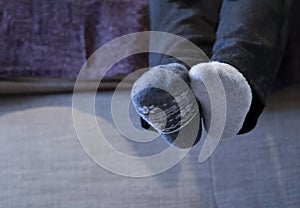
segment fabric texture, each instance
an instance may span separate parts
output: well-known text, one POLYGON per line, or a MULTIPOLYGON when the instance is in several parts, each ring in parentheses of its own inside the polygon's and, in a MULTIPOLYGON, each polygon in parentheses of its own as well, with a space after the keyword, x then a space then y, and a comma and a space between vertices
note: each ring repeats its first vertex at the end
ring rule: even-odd
MULTIPOLYGON (((198 1, 179 1, 155 0, 150 2, 151 29, 161 31, 173 33, 181 36, 193 42, 207 54, 211 60, 229 64, 233 66, 240 71, 247 80, 251 88, 253 96, 251 107, 240 133, 244 133, 248 132, 254 128, 260 115, 264 108, 268 94, 271 89, 281 63, 285 52, 291 26, 291 21, 290 10, 292 6, 292 1, 288 0, 275 2, 267 0, 246 0, 234 1, 230 0, 198 1)), ((159 54, 150 54, 149 61, 152 66, 176 62, 174 58, 159 54)), ((195 59, 195 65, 204 61, 195 59)), ((300 60, 298 56, 296 60, 300 60)))
POLYGON ((145 73, 134 83, 131 94, 132 99, 136 110, 139 115, 152 126, 170 143, 181 148, 188 148, 196 144, 200 139, 202 127, 200 121, 199 108, 195 97, 189 85, 190 81, 188 71, 184 66, 176 63, 171 64, 156 66, 145 73), (184 132, 188 135, 190 135, 190 139, 186 136, 182 140, 178 135, 178 131, 184 132))
POLYGON ((211 133, 212 135, 216 135, 219 130, 224 126, 224 130, 220 138, 229 138, 237 135, 242 128, 246 117, 249 111, 252 101, 252 94, 250 86, 243 75, 236 69, 230 65, 218 62, 211 62, 209 63, 201 63, 192 67, 189 72, 191 83, 191 87, 201 106, 201 111, 203 115, 204 124, 208 132, 210 128, 212 124, 213 126, 211 133), (213 113, 217 114, 217 117, 213 117, 213 113))
MULTIPOLYGON (((147 30, 149 25, 147 0, 143 0, 135 2, 120 0, 89 0, 85 1, 79 0, 42 0, 38 1, 30 0, 20 0, 12 1, 2 0, 0 4, 0 79, 9 79, 25 77, 37 77, 75 79, 83 65, 89 56, 106 43, 118 37, 129 33, 147 30)), ((126 58, 113 66, 111 70, 106 74, 106 77, 111 77, 122 74, 127 74, 137 69, 143 68, 147 66, 147 59, 145 55, 137 55, 126 58)), ((91 79, 97 79, 97 73, 90 72, 88 76, 91 79)), ((128 43, 129 45, 123 47, 132 47, 132 43, 128 43)), ((100 73, 102 69, 99 68, 100 73)))
MULTIPOLYGON (((178 208, 186 207, 193 208, 203 207, 212 208, 241 208, 265 207, 280 208, 298 208, 300 204, 300 162, 300 145, 299 140, 300 110, 299 85, 295 87, 279 91, 272 95, 256 129, 249 134, 221 141, 211 158, 204 163, 199 163, 198 158, 202 145, 201 140, 182 161, 171 169, 163 173, 152 177, 135 179, 116 175, 103 169, 91 160, 80 145, 74 127, 72 115, 72 94, 66 94, 26 96, 9 96, 1 97, 0 114, 0 207, 33 208, 47 207, 64 208, 68 207, 83 208, 116 207, 147 208, 159 207, 178 208)), ((111 116, 111 105, 112 91, 103 91, 96 96, 96 118, 99 123, 99 128, 104 129, 109 143, 115 148, 120 151, 133 156, 148 156, 162 151, 169 146, 160 138, 148 143, 136 143, 124 138, 113 132, 117 131, 111 116)), ((81 111, 81 123, 88 135, 96 135, 97 129, 93 129, 85 122, 87 118, 94 120, 94 116, 81 111)), ((132 107, 130 112, 134 124, 139 126, 139 120, 132 107)), ((128 163, 114 162, 120 166, 139 171, 139 167, 128 167, 128 163)), ((98 152, 101 157, 106 158, 110 151, 98 152)), ((152 164, 145 164, 150 168, 152 164)))

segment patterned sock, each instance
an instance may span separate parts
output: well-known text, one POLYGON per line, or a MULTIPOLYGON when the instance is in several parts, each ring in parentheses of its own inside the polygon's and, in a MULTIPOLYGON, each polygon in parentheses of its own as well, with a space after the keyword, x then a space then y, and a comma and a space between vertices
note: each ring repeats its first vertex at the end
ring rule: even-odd
POLYGON ((201 130, 199 111, 198 104, 192 91, 189 86, 189 78, 188 71, 182 64, 172 63, 174 64, 160 65, 155 67, 145 73, 135 82, 131 93, 133 104, 137 112, 142 118, 159 132, 165 140, 174 145, 181 148, 188 148, 197 143, 200 138, 201 130), (179 131, 185 136, 182 137, 178 137, 179 131), (195 121, 199 119, 198 125, 195 121), (191 133, 197 131, 195 134, 191 133))
POLYGON ((210 125, 214 123, 212 127, 212 132, 222 130, 221 138, 227 138, 235 136, 242 127, 252 102, 252 94, 250 86, 243 75, 234 67, 228 64, 217 62, 212 62, 208 63, 201 63, 192 67, 189 72, 191 83, 191 87, 201 106, 204 122, 204 126, 208 132, 210 125), (214 97, 215 106, 212 104, 209 95, 214 97), (217 114, 217 117, 212 122, 212 113, 217 114), (223 123, 221 121, 223 115, 225 119, 223 123), (212 110, 212 106, 216 107, 212 110), (225 106, 225 112, 223 110, 225 106))

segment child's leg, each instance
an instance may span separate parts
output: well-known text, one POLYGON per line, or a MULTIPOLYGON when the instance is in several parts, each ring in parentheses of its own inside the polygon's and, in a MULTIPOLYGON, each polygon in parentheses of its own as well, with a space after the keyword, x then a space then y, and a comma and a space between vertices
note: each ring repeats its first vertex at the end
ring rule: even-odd
MULTIPOLYGON (((209 58, 211 55, 213 45, 215 41, 215 34, 217 29, 219 16, 219 12, 221 4, 221 0, 153 0, 149 1, 150 7, 150 15, 151 31, 159 31, 166 32, 180 36, 192 42, 200 48, 209 58)), ((179 62, 173 58, 160 54, 150 54, 149 58, 150 66, 156 66, 158 65, 179 62)), ((183 57, 183 60, 187 60, 194 65, 200 62, 199 57, 192 57, 194 52, 191 48, 190 54, 188 51, 189 56, 183 57)), ((180 45, 176 45, 172 50, 180 50, 180 45)), ((178 43, 170 43, 173 44, 180 44, 178 43)), ((165 45, 170 44, 166 42, 165 45)))
MULTIPOLYGON (((192 128, 187 123, 193 123, 193 117, 199 113, 198 104, 194 102, 195 98, 190 89, 185 87, 189 85, 188 67, 177 59, 161 54, 151 54, 149 58, 150 66, 155 67, 147 72, 137 81, 133 87, 133 102, 139 114, 149 123, 162 134, 162 136, 172 144, 178 133, 178 130, 185 126, 184 129, 192 128), (154 107, 164 110, 167 117, 166 127, 163 127, 164 121, 159 116, 163 114, 159 111, 154 115, 149 115, 149 111, 154 107), (178 103, 168 93, 156 88, 170 89, 168 90, 179 96, 177 97, 178 103), (186 84, 186 86, 180 86, 180 82, 176 77, 169 74, 170 72, 180 77, 186 84), (184 111, 181 112, 177 110, 180 105, 184 111), (148 118, 152 116, 152 119, 148 118)), ((217 26, 220 0, 201 0, 195 1, 189 0, 185 1, 179 0, 150 0, 151 31, 159 31, 171 33, 182 37, 192 42, 200 47, 206 54, 210 55, 215 38, 215 33, 217 26)), ((190 64, 196 64, 200 62, 199 56, 194 56, 195 52, 193 48, 187 50, 180 58, 190 64)), ((170 42, 166 39, 163 45, 168 46, 173 46, 167 49, 180 52, 182 49, 180 43, 176 42, 170 42)), ((190 138, 186 138, 187 142, 175 142, 175 145, 182 147, 191 147, 190 138)), ((201 132, 201 125, 199 125, 199 134, 196 140, 198 142, 201 132)), ((208 61, 207 57, 203 58, 208 61)))
MULTIPOLYGON (((244 133, 253 129, 256 124, 257 120, 263 109, 265 104, 266 98, 270 90, 280 64, 284 50, 287 36, 287 17, 290 1, 278 0, 274 1, 266 0, 224 0, 221 9, 219 26, 217 31, 216 40, 213 49, 212 61, 226 63, 238 70, 244 76, 251 87, 252 93, 252 101, 250 111, 243 107, 249 104, 248 102, 239 102, 248 98, 244 95, 249 93, 245 82, 241 87, 242 80, 235 83, 229 81, 227 93, 227 120, 241 120, 237 122, 243 123, 242 129, 238 132, 244 133), (236 119, 234 115, 238 108, 240 118, 236 119), (239 93, 230 89, 238 89, 239 93), (246 116, 245 121, 241 118, 246 116)), ((201 100, 202 92, 201 85, 197 84, 197 79, 195 79, 194 91, 197 97, 201 100)), ((199 65, 192 71, 204 73, 206 65, 199 65)), ((222 75, 226 74, 226 66, 222 71, 222 66, 217 64, 216 68, 220 68, 222 75)), ((204 104, 203 108, 209 108, 208 103, 204 104)))

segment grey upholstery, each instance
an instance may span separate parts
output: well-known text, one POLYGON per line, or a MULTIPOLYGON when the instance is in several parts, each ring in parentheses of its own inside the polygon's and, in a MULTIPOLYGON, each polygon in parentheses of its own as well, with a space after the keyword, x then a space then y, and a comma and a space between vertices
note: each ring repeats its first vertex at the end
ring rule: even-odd
MULTIPOLYGON (((246 135, 222 141, 211 158, 203 164, 197 162, 202 143, 198 144, 181 162, 171 169, 159 175, 146 178, 135 179, 116 175, 105 170, 92 161, 81 146, 75 132, 72 117, 72 94, 35 95, 19 96, 1 96, 0 109, 0 207, 29 208, 38 207, 72 208, 95 207, 125 207, 140 208, 163 207, 173 208, 190 207, 221 208, 244 207, 284 207, 295 208, 300 206, 300 165, 299 161, 300 155, 300 128, 300 87, 294 86, 273 93, 268 102, 268 106, 259 121, 258 125, 254 131, 246 135)), ((112 91, 106 91, 98 94, 96 101, 96 112, 100 127, 108 129, 113 127, 110 109, 112 91)), ((139 148, 138 144, 125 140, 120 141, 108 132, 107 137, 115 148, 120 148, 122 142, 129 145, 128 153, 135 155, 149 154, 153 151, 167 148, 165 142, 160 139, 146 145, 149 148, 139 148)), ((139 124, 138 118, 132 112, 134 123, 139 124)), ((107 157, 107 152, 99 152, 103 157, 107 157)), ((127 167, 138 171, 140 167, 127 167)), ((86 125, 86 132, 90 130, 86 125)), ((86 116, 86 111, 81 113, 86 116)))

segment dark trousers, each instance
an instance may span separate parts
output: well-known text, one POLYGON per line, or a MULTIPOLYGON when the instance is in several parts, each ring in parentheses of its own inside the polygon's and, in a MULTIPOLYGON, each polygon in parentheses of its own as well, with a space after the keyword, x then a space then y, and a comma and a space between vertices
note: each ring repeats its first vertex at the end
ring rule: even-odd
MULTIPOLYGON (((257 120, 263 109, 267 98, 280 65, 284 52, 287 39, 289 16, 289 9, 292 4, 291 0, 184 0, 150 0, 151 30, 166 32, 181 36, 195 44, 205 52, 211 61, 217 61, 227 63, 238 69, 245 77, 252 88, 253 96, 252 106, 247 116, 243 127, 240 133, 244 133, 253 129, 256 124, 257 120)), ((174 58, 166 56, 162 54, 150 54, 149 60, 150 66, 152 66, 174 62, 174 58)), ((194 60, 195 64, 199 63, 199 60, 194 60)))

